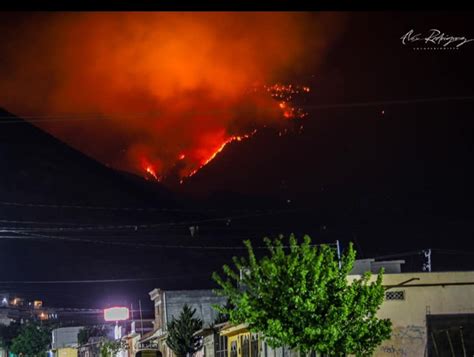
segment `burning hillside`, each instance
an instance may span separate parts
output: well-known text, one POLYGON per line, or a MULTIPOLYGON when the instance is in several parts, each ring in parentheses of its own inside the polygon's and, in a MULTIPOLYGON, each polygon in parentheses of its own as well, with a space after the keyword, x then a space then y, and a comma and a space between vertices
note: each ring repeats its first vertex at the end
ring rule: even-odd
POLYGON ((0 51, 4 62, 0 79, 0 93, 5 107, 108 165, 158 180, 170 172, 176 172, 180 179, 192 175, 216 156, 228 143, 249 138, 261 126, 286 126, 286 119, 304 118, 305 112, 293 103, 294 96, 309 92, 308 87, 270 83, 288 82, 291 73, 302 71, 305 63, 318 64, 332 35, 327 33, 327 22, 334 23, 338 18, 331 14, 253 13, 47 13, 17 16, 14 31, 7 15, 1 26, 8 45, 0 51))

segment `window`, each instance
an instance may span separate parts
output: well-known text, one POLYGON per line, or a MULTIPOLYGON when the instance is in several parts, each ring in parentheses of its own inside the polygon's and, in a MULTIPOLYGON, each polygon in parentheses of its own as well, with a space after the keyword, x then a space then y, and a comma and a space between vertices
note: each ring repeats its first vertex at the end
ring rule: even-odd
POLYGON ((385 294, 385 300, 405 300, 405 291, 403 290, 395 290, 393 291, 386 291, 385 294))
POLYGON ((259 356, 258 339, 258 335, 256 334, 252 334, 251 339, 251 357, 257 357, 259 356))
POLYGON ((243 335, 245 336, 241 336, 242 355, 242 357, 250 357, 250 344, 249 335, 243 335))
POLYGON ((215 337, 216 344, 215 349, 215 357, 227 357, 227 342, 228 344, 227 337, 225 336, 220 336, 216 334, 215 337))

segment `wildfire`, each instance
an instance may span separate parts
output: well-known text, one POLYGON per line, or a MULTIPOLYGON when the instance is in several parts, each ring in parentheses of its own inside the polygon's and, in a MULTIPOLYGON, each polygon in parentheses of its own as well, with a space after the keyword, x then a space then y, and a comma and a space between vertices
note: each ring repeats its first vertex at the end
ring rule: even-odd
MULTIPOLYGON (((293 102, 296 96, 310 92, 310 87, 304 86, 275 84, 270 86, 263 86, 263 90, 270 94, 271 98, 276 99, 278 106, 282 113, 282 117, 289 120, 305 118, 307 114, 302 108, 296 106, 293 102)), ((225 136, 223 140, 208 156, 203 159, 201 159, 198 167, 191 170, 183 170, 180 174, 181 178, 180 181, 181 185, 185 180, 185 179, 193 176, 201 169, 212 161, 218 154, 222 152, 227 145, 233 142, 239 142, 243 140, 248 139, 254 135, 258 129, 254 129, 248 134, 225 136)), ((144 167, 147 174, 160 181, 160 178, 152 165, 146 164, 144 167)), ((180 153, 177 157, 178 161, 183 161, 187 157, 184 153, 180 153)), ((299 127, 300 133, 304 127, 301 124, 299 127)), ((283 133, 287 134, 287 129, 284 129, 283 133)), ((252 90, 257 93, 257 87, 252 90)), ((192 164, 192 156, 189 164, 192 164)), ((279 136, 283 135, 280 130, 279 136)))
POLYGON ((2 68, 8 68, 8 75, 0 76, 1 105, 14 113, 27 118, 57 118, 62 124, 55 119, 37 120, 38 126, 68 144, 112 168, 135 173, 149 180, 169 183, 185 178, 215 158, 229 142, 247 139, 255 128, 275 130, 275 138, 287 128, 295 133, 306 114, 299 103, 302 96, 311 90, 304 85, 314 82, 285 83, 283 78, 294 78, 293 72, 311 77, 319 68, 332 41, 339 35, 343 19, 339 15, 330 13, 255 12, 233 13, 128 12, 52 13, 15 14, 16 31, 2 32, 2 68), (52 78, 55 85, 45 85, 43 78, 52 78), (280 83, 274 84, 278 73, 280 83))
POLYGON ((264 86, 264 89, 270 94, 272 98, 279 101, 279 107, 283 112, 284 118, 289 119, 301 119, 307 116, 307 113, 303 109, 292 104, 291 103, 295 96, 300 95, 305 93, 309 93, 310 89, 308 86, 301 86, 289 84, 290 85, 277 84, 269 86, 264 86))
POLYGON ((147 165, 145 168, 145 170, 147 174, 152 176, 155 180, 160 181, 160 179, 157 174, 155 170, 152 165, 147 165))
MULTIPOLYGON (((188 176, 188 177, 192 177, 194 175, 201 169, 212 161, 229 143, 237 141, 239 142, 243 140, 247 139, 254 135, 257 131, 257 129, 254 129, 251 133, 242 135, 234 136, 230 137, 226 140, 214 151, 210 157, 203 161, 199 167, 191 172, 188 176)), ((183 183, 183 180, 181 180, 180 183, 183 183)))

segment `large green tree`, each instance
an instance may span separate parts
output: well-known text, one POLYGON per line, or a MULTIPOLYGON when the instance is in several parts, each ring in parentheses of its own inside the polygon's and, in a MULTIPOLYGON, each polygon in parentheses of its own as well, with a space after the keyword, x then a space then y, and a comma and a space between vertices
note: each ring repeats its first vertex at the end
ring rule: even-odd
POLYGON ((21 354, 27 356, 44 356, 44 355, 48 349, 51 342, 51 331, 50 329, 35 323, 29 322, 22 326, 18 334, 12 341, 10 351, 17 355, 21 354))
POLYGON ((212 276, 222 289, 216 292, 227 297, 235 308, 215 307, 220 311, 229 315, 231 323, 246 323, 252 332, 261 332, 271 347, 287 346, 305 352, 313 351, 334 356, 343 356, 350 353, 360 357, 370 355, 381 342, 391 336, 391 321, 377 318, 376 313, 384 299, 384 289, 382 285, 382 270, 372 282, 370 272, 352 281, 347 278, 353 267, 356 254, 351 243, 339 261, 334 248, 327 245, 314 246, 307 235, 300 244, 292 234, 285 247, 282 237, 272 240, 264 238, 269 254, 258 260, 249 241, 245 241, 248 251, 248 258, 233 258, 234 268, 224 264, 225 279, 215 272, 212 276))
POLYGON ((195 309, 191 309, 188 305, 185 305, 177 318, 173 318, 172 321, 167 324, 167 335, 166 342, 169 348, 173 350, 177 357, 183 357, 196 352, 202 347, 202 342, 201 338, 197 336, 193 336, 195 332, 196 332, 202 328, 203 324, 202 320, 194 316, 196 311, 195 309))

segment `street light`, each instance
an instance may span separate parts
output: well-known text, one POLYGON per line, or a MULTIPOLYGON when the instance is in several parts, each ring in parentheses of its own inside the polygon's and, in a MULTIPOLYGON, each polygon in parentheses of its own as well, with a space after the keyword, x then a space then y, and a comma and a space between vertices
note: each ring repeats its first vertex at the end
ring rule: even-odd
POLYGON ((128 320, 130 315, 129 310, 127 307, 113 307, 105 309, 104 310, 104 320, 108 322, 113 321, 115 321, 115 328, 114 335, 115 339, 119 339, 122 337, 121 334, 121 329, 118 323, 119 321, 123 321, 128 320))

